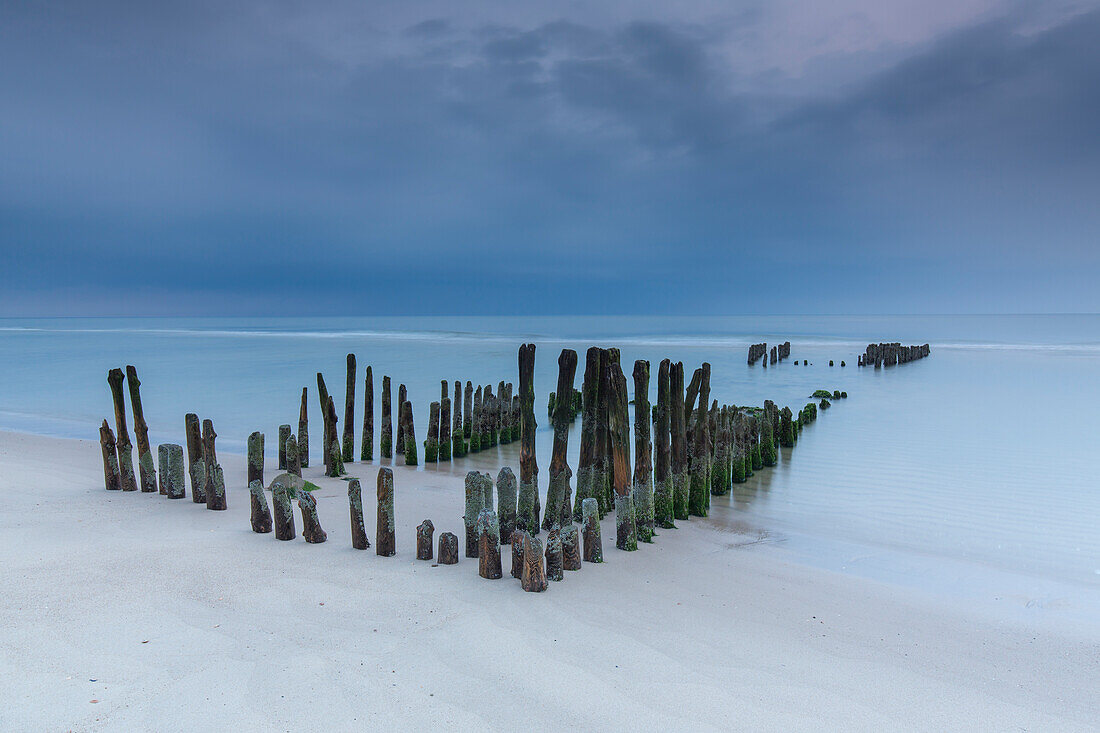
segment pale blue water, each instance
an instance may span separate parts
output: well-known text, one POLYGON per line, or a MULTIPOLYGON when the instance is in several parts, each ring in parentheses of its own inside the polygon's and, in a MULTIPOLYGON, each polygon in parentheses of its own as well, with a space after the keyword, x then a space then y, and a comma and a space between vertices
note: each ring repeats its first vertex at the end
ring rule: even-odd
MULTIPOLYGON (((222 450, 241 452, 248 432, 259 429, 273 437, 280 423, 296 424, 301 386, 309 386, 312 432, 320 434, 314 374, 322 370, 342 415, 345 353, 356 352, 359 364, 357 407, 362 408, 362 368, 373 365, 377 399, 383 373, 408 386, 420 439, 441 378, 495 384, 502 379, 517 382, 517 348, 524 340, 537 343, 536 388, 541 486, 546 487, 551 434, 545 408, 548 392, 556 386, 556 357, 563 346, 580 352, 577 387, 583 370, 583 350, 593 344, 620 346, 628 380, 634 358, 649 358, 655 380, 659 359, 683 360, 688 374, 703 360, 712 362, 712 396, 724 402, 759 405, 766 397, 797 411, 817 387, 849 393, 814 424, 776 469, 761 471, 731 497, 715 498, 712 520, 749 527, 797 559, 887 579, 930 584, 964 593, 1002 575, 1036 580, 1001 586, 1054 603, 1065 588, 1100 589, 1100 484, 1095 467, 1100 436, 1100 315, 1074 316, 956 316, 633 318, 626 317, 229 319, 0 319, 0 351, 4 356, 0 428, 95 440, 97 423, 113 414, 105 376, 111 366, 137 365, 142 382, 144 408, 154 442, 182 441, 183 415, 192 411, 214 420, 222 450), (884 340, 932 344, 930 359, 879 371, 853 366, 867 342, 884 340), (809 358, 813 366, 746 367, 748 343, 792 341, 792 361, 809 358)), ((517 465, 515 445, 498 448, 501 464, 517 465)), ((465 473, 462 462, 422 468, 465 473)), ((570 445, 571 465, 576 466, 578 419, 570 445)))

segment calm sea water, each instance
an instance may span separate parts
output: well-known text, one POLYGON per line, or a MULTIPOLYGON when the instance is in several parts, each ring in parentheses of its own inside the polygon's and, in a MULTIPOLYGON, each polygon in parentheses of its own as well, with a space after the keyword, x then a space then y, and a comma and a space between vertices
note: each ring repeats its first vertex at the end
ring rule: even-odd
MULTIPOLYGON (((817 388, 846 390, 850 398, 835 403, 773 470, 761 471, 729 497, 715 498, 712 520, 742 530, 801 561, 871 576, 934 585, 962 594, 1016 593, 1029 606, 1058 605, 1080 588, 1089 596, 1100 587, 1100 484, 1095 467, 1100 433, 1100 316, 956 316, 633 318, 626 317, 229 319, 0 319, 0 346, 5 364, 0 403, 0 428, 95 440, 99 421, 113 413, 105 375, 110 367, 135 364, 141 377, 144 407, 153 442, 181 442, 186 411, 214 419, 223 451, 242 452, 246 435, 256 429, 274 437, 281 422, 296 424, 301 386, 309 386, 312 432, 321 433, 314 374, 321 370, 342 414, 346 352, 356 352, 359 364, 357 408, 362 409, 362 369, 373 365, 377 398, 383 373, 407 385, 422 439, 430 401, 438 399, 440 378, 495 384, 502 379, 517 382, 517 349, 522 341, 536 342, 536 408, 541 486, 546 487, 551 437, 545 406, 548 392, 556 387, 556 356, 565 346, 579 351, 578 389, 587 345, 619 346, 628 380, 634 358, 652 361, 654 399, 657 363, 665 357, 683 361, 688 375, 704 359, 712 364, 712 396, 726 403, 759 404, 768 397, 797 411, 817 388), (931 358, 890 369, 857 369, 856 358, 868 342, 884 340, 932 344, 931 358), (747 367, 745 356, 749 343, 792 341, 791 361, 809 359, 812 366, 747 367)), ((500 464, 518 465, 517 445, 498 448, 500 464)), ((570 443, 571 465, 577 465, 579 418, 570 443)), ((421 468, 465 473, 462 462, 421 468)), ((319 438, 314 440, 313 461, 319 461, 319 438)))

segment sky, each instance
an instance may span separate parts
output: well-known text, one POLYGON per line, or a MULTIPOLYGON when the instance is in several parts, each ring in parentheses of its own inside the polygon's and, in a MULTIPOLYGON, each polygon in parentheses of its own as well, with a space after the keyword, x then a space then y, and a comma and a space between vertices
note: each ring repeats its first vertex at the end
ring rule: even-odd
POLYGON ((0 1, 0 316, 109 315, 641 314, 1099 312, 1100 261, 1100 2, 968 0, 681 0, 669 2, 439 1, 0 1))

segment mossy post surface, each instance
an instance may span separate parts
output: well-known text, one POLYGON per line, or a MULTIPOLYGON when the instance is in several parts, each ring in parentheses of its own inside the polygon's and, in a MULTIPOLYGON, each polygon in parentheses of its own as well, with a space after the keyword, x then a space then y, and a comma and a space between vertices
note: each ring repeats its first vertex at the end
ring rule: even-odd
POLYGON ((582 502, 589 497, 598 499, 595 488, 597 421, 600 357, 600 348, 593 346, 586 351, 586 363, 582 386, 582 398, 583 402, 579 460, 577 473, 576 494, 573 509, 574 521, 580 521, 582 514, 582 502))
POLYGON ((404 404, 407 400, 407 392, 405 384, 400 384, 398 388, 398 400, 397 404, 398 414, 397 432, 396 441, 394 449, 397 454, 405 454, 405 433, 406 427, 401 417, 404 404))
POLYGON ((585 562, 596 563, 603 563, 603 558, 601 530, 598 501, 593 497, 588 497, 582 503, 583 558, 585 562))
POLYGON ((484 497, 480 474, 476 471, 469 471, 465 478, 465 508, 463 518, 465 534, 465 556, 472 558, 477 557, 478 547, 476 528, 477 518, 484 507, 484 497))
POLYGON ((479 576, 486 579, 500 579, 502 575, 499 536, 499 521, 495 512, 487 508, 481 510, 477 519, 476 526, 478 543, 479 576))
POLYGON ((167 458, 168 458, 166 482, 166 496, 170 499, 181 499, 186 497, 186 463, 182 446, 175 444, 167 444, 167 458))
POLYGON ((168 457, 167 446, 163 444, 158 446, 158 464, 157 468, 158 490, 161 495, 166 495, 166 480, 168 457))
POLYGON ((302 530, 303 539, 309 544, 319 544, 327 541, 327 536, 320 524, 316 506, 316 499, 310 491, 298 491, 298 503, 302 516, 303 525, 302 530))
POLYGON ((273 528, 273 522, 266 498, 262 480, 251 480, 248 485, 250 496, 250 520, 252 531, 256 533, 271 533, 273 528))
POLYGON ((427 434, 424 445, 425 446, 424 459, 425 463, 434 463, 438 461, 439 443, 440 402, 431 402, 429 410, 429 420, 427 434))
POLYGON ((105 490, 120 490, 121 486, 115 438, 106 418, 99 428, 102 458, 104 467, 105 490))
POLYGON ((495 446, 497 442, 496 414, 497 414, 495 398, 493 394, 491 385, 485 385, 483 392, 482 408, 483 412, 481 423, 482 441, 482 449, 495 446))
POLYGON ((546 590, 548 586, 545 569, 543 562, 543 550, 541 542, 529 533, 525 533, 523 537, 523 569, 521 577, 521 587, 526 592, 541 592, 546 590))
POLYGON ((438 552, 438 564, 442 565, 457 564, 459 560, 458 547, 458 539, 456 535, 450 532, 445 532, 440 534, 438 552))
POLYGON ((392 447, 393 432, 392 423, 391 394, 390 376, 383 376, 381 400, 380 456, 391 460, 393 456, 392 447))
POLYGON ((137 491, 138 487, 134 472, 132 446, 128 431, 125 408, 125 398, 122 388, 124 377, 122 369, 116 368, 110 370, 108 374, 108 382, 111 390, 114 407, 116 428, 116 443, 117 461, 119 466, 120 484, 122 491, 137 491))
POLYGON ((452 454, 451 421, 451 401, 447 396, 441 400, 440 407, 439 432, 438 461, 443 462, 451 462, 452 454))
POLYGON ((537 426, 534 409, 535 399, 533 380, 536 344, 524 344, 519 349, 518 357, 519 375, 520 421, 520 473, 518 505, 517 528, 537 534, 539 530, 538 483, 538 468, 535 449, 535 434, 537 426))
POLYGON ((225 499, 223 489, 222 496, 218 497, 215 486, 218 464, 216 453, 216 439, 217 435, 210 419, 204 419, 202 427, 203 460, 205 467, 205 478, 204 493, 208 509, 215 510, 225 509, 224 503, 225 499))
POLYGON ((473 424, 474 392, 472 382, 467 380, 464 391, 463 416, 464 424, 463 422, 464 437, 471 440, 473 424))
POLYGON ((430 519, 426 519, 416 527, 416 559, 424 561, 428 561, 433 559, 434 526, 430 519))
POLYGON ((673 485, 671 467, 671 398, 670 375, 671 364, 669 359, 663 359, 659 365, 658 378, 657 403, 653 421, 655 449, 654 492, 653 506, 655 527, 674 529, 673 492, 673 485))
POLYGON ((597 403, 596 443, 593 480, 593 489, 600 506, 601 517, 612 510, 614 505, 612 482, 610 419, 610 383, 611 379, 610 354, 608 349, 599 349, 599 369, 597 403))
POLYGON ((372 368, 369 364, 365 369, 364 386, 364 400, 360 461, 373 461, 374 449, 374 393, 372 368))
MULTIPOLYGON (((689 497, 689 511, 691 515, 705 517, 709 513, 710 482, 709 417, 708 413, 710 364, 705 362, 695 373, 699 376, 698 405, 693 423, 694 433, 692 440, 691 485, 689 497)), ((693 376, 693 383, 697 380, 693 376)))
POLYGON ((453 407, 452 430, 451 434, 452 444, 452 457, 457 458, 465 456, 466 452, 465 445, 465 436, 463 422, 463 414, 464 404, 462 396, 461 383, 457 380, 454 384, 455 403, 453 407))
POLYGON ((207 490, 207 510, 223 511, 227 509, 227 501, 223 470, 221 466, 215 463, 213 471, 208 473, 214 477, 212 481, 208 483, 207 490))
POLYGON ((730 492, 731 472, 731 457, 730 416, 727 408, 723 407, 718 410, 714 424, 715 432, 714 436, 713 465, 711 476, 711 493, 716 496, 726 495, 730 492))
POLYGON ((296 537, 293 511, 291 502, 297 492, 287 479, 290 474, 280 474, 273 481, 270 487, 272 495, 274 529, 276 539, 283 541, 292 540, 296 537))
POLYGON ((467 424, 468 437, 470 438, 469 449, 470 454, 480 452, 482 445, 481 433, 482 407, 482 387, 479 386, 473 393, 473 406, 470 420, 467 424))
POLYGON ((262 432, 256 431, 249 435, 247 442, 247 481, 249 486, 254 481, 259 480, 262 486, 264 475, 264 453, 265 437, 262 432))
POLYGON ((511 406, 513 385, 509 382, 501 382, 499 394, 500 402, 500 419, 501 423, 499 444, 507 444, 512 442, 518 437, 513 424, 511 406))
POLYGON ((633 496, 638 540, 651 543, 654 532, 655 520, 653 473, 652 467, 651 418, 651 411, 649 399, 650 363, 644 360, 635 360, 633 374, 635 390, 635 418, 634 422, 635 456, 632 491, 633 496))
POLYGON ((779 441, 781 446, 790 448, 793 447, 796 439, 796 432, 794 424, 793 413, 789 407, 785 406, 780 413, 780 430, 779 441))
POLYGON ((563 564, 563 547, 559 527, 556 526, 548 532, 545 552, 546 564, 546 576, 549 581, 560 581, 564 579, 563 564))
MULTIPOLYGON (((543 520, 543 529, 549 530, 572 523, 573 511, 570 494, 570 482, 572 471, 567 462, 568 439, 571 421, 570 406, 567 402, 563 401, 556 405, 552 418, 554 433, 552 456, 549 472, 549 483, 543 520)), ((558 373, 557 393, 572 394, 578 355, 571 349, 562 349, 558 361, 558 373)))
POLYGON ((354 448, 354 411, 356 376, 357 368, 355 355, 349 353, 346 357, 347 367, 345 401, 344 424, 342 442, 342 461, 347 462, 355 461, 354 448))
POLYGON ((353 478, 348 483, 349 510, 351 527, 351 542, 354 549, 361 550, 369 549, 370 545, 365 528, 365 521, 362 503, 361 484, 357 478, 353 478))
POLYGON ((510 537, 516 528, 517 520, 517 506, 518 494, 516 477, 510 467, 505 466, 500 469, 496 478, 497 508, 500 524, 500 534, 501 538, 510 537))
POLYGON ((765 416, 761 426, 761 436, 760 440, 761 456, 762 465, 766 467, 774 467, 777 463, 777 453, 774 440, 771 421, 765 416))
POLYGON ((514 530, 510 536, 511 552, 511 574, 512 578, 521 579, 523 570, 523 540, 527 533, 519 530, 514 530))
POLYGON ((377 515, 376 538, 376 554, 380 556, 392 556, 396 553, 395 544, 395 527, 393 474, 391 469, 384 467, 379 469, 377 480, 377 515))
POLYGON ((561 537, 563 560, 562 566, 565 571, 575 571, 581 569, 580 535, 577 526, 571 522, 561 528, 561 537))
POLYGON ((298 442, 300 463, 303 468, 309 467, 309 447, 308 408, 307 404, 308 396, 308 388, 303 387, 301 396, 300 407, 300 412, 298 424, 298 442))
POLYGON ((671 433, 671 458, 673 510, 675 519, 684 520, 689 518, 688 506, 689 490, 687 463, 686 424, 684 386, 684 368, 681 361, 671 365, 670 377, 671 433))
POLYGON ((287 471, 287 464, 286 443, 292 432, 290 424, 284 424, 279 426, 278 431, 279 436, 278 443, 278 469, 281 471, 287 471))
POLYGON ((402 405, 402 416, 401 424, 404 425, 404 439, 405 465, 410 466, 414 466, 418 465, 418 455, 413 416, 413 410, 411 402, 406 400, 402 405))
POLYGON ((147 493, 153 493, 157 491, 156 471, 154 466, 148 434, 148 427, 144 418, 140 390, 140 381, 134 366, 128 365, 126 369, 126 379, 131 401, 131 408, 133 413, 135 437, 138 453, 138 465, 141 491, 147 493))
POLYGON ((300 462, 300 457, 297 443, 296 436, 292 434, 288 437, 286 444, 287 458, 287 472, 291 473, 298 476, 302 476, 302 470, 300 462))
POLYGON ((198 416, 192 412, 185 415, 185 432, 188 460, 188 470, 192 488, 192 498, 194 503, 205 503, 205 465, 203 459, 203 451, 200 422, 198 416))
POLYGON ((326 476, 332 476, 331 455, 332 457, 331 442, 333 441, 334 425, 330 424, 330 412, 329 407, 331 400, 322 372, 317 372, 318 397, 323 426, 322 441, 322 458, 326 476))
POLYGON ((627 384, 619 363, 618 349, 609 349, 611 371, 609 403, 612 482, 615 499, 616 527, 616 547, 621 550, 632 551, 637 549, 637 530, 632 489, 629 452, 630 436, 627 384))
POLYGON ((339 477, 346 473, 343 463, 341 446, 337 438, 337 428, 338 418, 334 401, 330 396, 328 400, 328 423, 327 430, 329 437, 327 442, 329 447, 329 459, 327 467, 326 476, 333 477, 339 477))

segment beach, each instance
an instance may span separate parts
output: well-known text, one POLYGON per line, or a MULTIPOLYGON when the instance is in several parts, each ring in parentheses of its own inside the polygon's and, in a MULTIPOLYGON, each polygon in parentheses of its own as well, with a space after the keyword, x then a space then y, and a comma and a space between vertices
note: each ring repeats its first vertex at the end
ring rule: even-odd
MULTIPOLYGON (((0 472, 7 487, 0 554, 7 582, 0 613, 0 671, 9 695, 0 715, 2 730, 221 729, 241 730, 483 728, 611 730, 822 730, 1090 730, 1097 724, 1095 682, 1100 676, 1100 634, 1094 625, 1069 621, 1053 607, 1011 617, 952 596, 791 562, 760 528, 695 517, 632 554, 615 550, 613 517, 603 522, 605 564, 584 566, 540 594, 524 593, 508 574, 510 549, 502 548, 505 578, 484 581, 470 558, 448 567, 414 559, 415 526, 426 518, 462 538, 462 472, 394 466, 398 554, 390 559, 351 549, 346 482, 309 467, 304 476, 322 487, 315 495, 328 542, 316 546, 251 532, 243 455, 223 455, 229 507, 225 513, 155 494, 106 492, 98 443, 0 431, 0 472)), ((368 537, 374 542, 376 464, 351 463, 347 472, 362 479, 368 537)), ((496 458, 487 454, 467 458, 460 468, 497 471, 496 458)), ((277 474, 269 460, 265 482, 277 474)))

